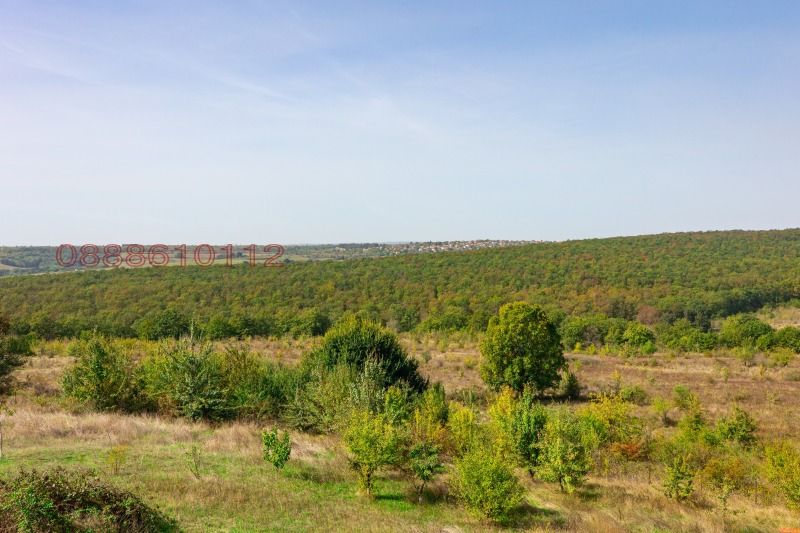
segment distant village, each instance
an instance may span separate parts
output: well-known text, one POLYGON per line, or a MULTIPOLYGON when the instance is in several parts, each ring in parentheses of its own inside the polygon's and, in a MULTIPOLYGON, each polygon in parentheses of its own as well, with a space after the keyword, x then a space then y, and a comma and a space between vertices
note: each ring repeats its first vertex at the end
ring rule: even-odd
POLYGON ((420 242, 404 243, 384 243, 349 245, 339 245, 339 248, 352 252, 355 246, 366 255, 396 255, 418 253, 434 253, 439 252, 473 250, 530 244, 545 241, 515 240, 469 240, 463 241, 420 242))

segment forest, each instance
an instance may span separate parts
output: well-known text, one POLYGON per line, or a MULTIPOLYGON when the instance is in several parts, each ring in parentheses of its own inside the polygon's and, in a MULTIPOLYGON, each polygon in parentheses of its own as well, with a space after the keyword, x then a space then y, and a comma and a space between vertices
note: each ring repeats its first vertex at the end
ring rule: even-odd
POLYGON ((558 317, 603 313, 606 317, 640 321, 650 326, 658 322, 673 323, 682 317, 704 332, 710 329, 712 320, 800 298, 800 230, 689 233, 545 243, 472 251, 398 256, 376 259, 287 264, 283 268, 221 267, 150 268, 92 271, 36 276, 19 276, 0 279, 0 312, 10 317, 17 332, 33 331, 43 338, 74 337, 82 331, 97 331, 116 336, 136 337, 149 320, 168 309, 198 326, 210 324, 224 330, 225 336, 280 335, 318 320, 335 322, 346 311, 389 325, 393 330, 481 331, 503 303, 520 300, 538 304, 558 317))

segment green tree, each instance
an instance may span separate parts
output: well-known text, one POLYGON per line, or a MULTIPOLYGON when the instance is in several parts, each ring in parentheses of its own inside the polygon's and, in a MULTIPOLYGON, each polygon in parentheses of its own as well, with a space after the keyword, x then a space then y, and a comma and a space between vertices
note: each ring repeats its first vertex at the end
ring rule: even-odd
POLYGON ((353 414, 350 423, 343 436, 350 455, 350 464, 359 477, 359 481, 367 496, 371 498, 375 472, 382 467, 395 464, 399 460, 401 440, 395 427, 386 421, 384 415, 361 411, 353 414))
POLYGON ((375 323, 353 316, 349 316, 342 319, 325 334, 319 347, 305 356, 302 364, 307 372, 316 367, 321 367, 329 370, 340 364, 352 365, 358 372, 362 370, 368 359, 373 358, 379 363, 386 377, 386 386, 404 381, 413 391, 420 392, 427 388, 429 382, 419 374, 417 361, 409 356, 398 340, 397 335, 375 323))
POLYGON ((486 362, 481 366, 481 376, 488 385, 496 390, 503 386, 508 386, 518 392, 522 392, 526 385, 533 386, 538 392, 558 385, 560 372, 567 367, 560 337, 555 327, 541 308, 524 302, 517 302, 501 306, 498 316, 492 317, 487 328, 486 336, 480 347, 486 362))
POLYGON ((546 423, 543 438, 541 442, 541 450, 538 460, 537 477, 545 481, 558 483, 562 491, 570 493, 582 483, 591 466, 591 455, 592 449, 585 439, 587 431, 579 418, 567 409, 562 408, 551 412, 546 423))
POLYGON ((455 491, 464 502, 468 510, 475 515, 502 523, 508 521, 512 512, 521 503, 524 492, 510 465, 503 461, 501 457, 488 446, 477 446, 455 461, 455 475, 453 481, 455 491))
POLYGON ((418 491, 421 495, 426 484, 436 476, 444 471, 440 456, 440 449, 434 442, 420 442, 412 445, 408 452, 409 468, 415 478, 419 480, 418 491))
POLYGON ((546 408, 536 401, 533 395, 526 391, 522 396, 515 408, 512 423, 513 447, 522 465, 528 470, 532 478, 540 462, 541 448, 548 417, 548 412, 546 408))
POLYGON ((732 416, 722 417, 717 424, 717 431, 720 437, 726 440, 737 443, 747 448, 753 446, 756 442, 755 433, 757 429, 757 424, 750 414, 746 411, 738 406, 734 406, 732 416))
POLYGON ((142 382, 137 372, 137 367, 132 357, 112 342, 101 337, 93 337, 87 340, 77 341, 70 350, 78 355, 78 360, 64 375, 62 383, 65 394, 80 401, 89 403, 96 409, 104 411, 118 410, 132 412, 145 408, 142 382))
POLYGON ((274 428, 270 431, 263 430, 261 435, 262 441, 262 447, 264 459, 272 464, 275 468, 276 475, 284 467, 290 456, 291 452, 291 441, 288 432, 283 432, 282 436, 279 436, 278 428, 274 428))
POLYGON ((727 318, 722 325, 719 336, 719 340, 722 345, 729 347, 754 347, 760 337, 771 334, 774 330, 770 325, 761 321, 755 316, 751 314, 739 314, 727 318))
POLYGON ((800 454, 794 446, 788 442, 784 441, 770 445, 765 448, 765 454, 766 462, 765 469, 768 477, 775 487, 786 497, 790 507, 796 509, 800 508, 800 454))

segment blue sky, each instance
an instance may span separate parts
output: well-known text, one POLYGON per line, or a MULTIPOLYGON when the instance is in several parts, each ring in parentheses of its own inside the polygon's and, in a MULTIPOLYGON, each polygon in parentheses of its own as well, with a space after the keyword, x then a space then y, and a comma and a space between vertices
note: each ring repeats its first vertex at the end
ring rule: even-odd
POLYGON ((800 227, 800 2, 576 2, 131 2, 0 2, 0 244, 124 243, 320 243, 493 238, 554 240, 695 230, 800 227))

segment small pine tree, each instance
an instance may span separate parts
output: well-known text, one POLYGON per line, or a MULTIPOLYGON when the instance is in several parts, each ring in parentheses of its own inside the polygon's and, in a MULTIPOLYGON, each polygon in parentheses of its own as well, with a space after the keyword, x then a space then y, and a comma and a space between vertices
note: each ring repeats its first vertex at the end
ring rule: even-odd
POLYGON ((283 468, 290 457, 291 451, 291 441, 288 432, 283 432, 281 437, 276 427, 271 431, 263 430, 261 436, 264 459, 274 466, 276 474, 283 468))

